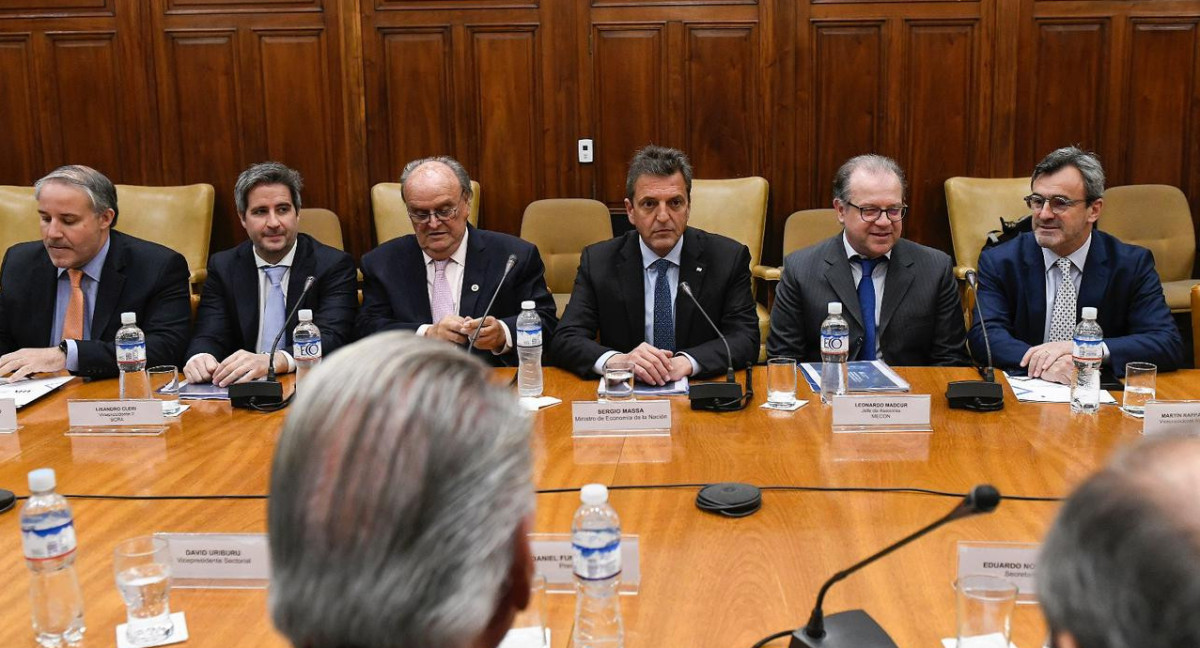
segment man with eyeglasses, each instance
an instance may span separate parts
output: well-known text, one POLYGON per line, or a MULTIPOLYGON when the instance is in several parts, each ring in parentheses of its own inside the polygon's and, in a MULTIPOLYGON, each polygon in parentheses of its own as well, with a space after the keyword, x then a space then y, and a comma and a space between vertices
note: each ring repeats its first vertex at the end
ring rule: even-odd
POLYGON ((386 330, 405 330, 465 347, 477 331, 473 352, 494 366, 515 366, 516 321, 523 301, 532 300, 542 321, 543 347, 548 348, 557 324, 556 306, 544 280, 544 265, 536 246, 510 235, 473 228, 467 221, 471 191, 470 177, 461 163, 445 155, 414 160, 405 166, 400 179, 402 193, 415 233, 383 243, 361 258, 364 278, 363 303, 356 323, 360 337, 386 330), (517 260, 502 286, 500 282, 510 255, 517 260), (499 284, 500 289, 487 319, 481 319, 499 284))
MULTIPOLYGON (((1071 145, 1050 153, 1033 169, 1030 195, 1025 199, 1033 214, 1033 231, 983 252, 980 257, 978 301, 987 325, 994 365, 1009 370, 1024 370, 1031 376, 1067 385, 1073 374, 1072 339, 1082 306, 1096 307, 1104 336, 1104 364, 1122 377, 1127 361, 1149 361, 1161 371, 1175 370, 1182 363, 1182 340, 1165 300, 1151 253, 1144 248, 1130 245, 1094 228, 1103 208, 1104 173, 1098 157, 1071 145)), ((980 362, 987 361, 981 326, 977 320, 968 335, 972 352, 980 362)))
POLYGON ((953 277, 951 260, 946 253, 900 238, 908 207, 904 203, 906 185, 903 171, 893 159, 868 153, 850 159, 839 168, 833 181, 833 205, 844 232, 787 256, 772 312, 767 348, 771 357, 790 357, 802 361, 820 361, 820 327, 827 314, 828 302, 841 302, 850 330, 851 360, 882 360, 894 366, 963 365, 969 362, 964 345, 965 337, 959 296, 953 277))

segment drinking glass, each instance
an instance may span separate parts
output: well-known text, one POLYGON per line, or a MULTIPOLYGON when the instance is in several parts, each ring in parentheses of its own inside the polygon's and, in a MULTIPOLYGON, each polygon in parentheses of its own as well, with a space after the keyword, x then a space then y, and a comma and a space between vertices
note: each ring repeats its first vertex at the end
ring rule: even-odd
POLYGON ((167 540, 153 536, 139 536, 120 542, 114 550, 114 569, 117 586, 125 602, 127 610, 126 638, 134 645, 144 645, 161 642, 170 636, 175 629, 170 617, 169 598, 171 579, 170 559, 167 540))
POLYGON ((967 575, 956 580, 957 648, 1009 648, 1011 632, 1011 618, 1015 605, 1018 588, 1011 582, 999 577, 980 575, 967 575))
POLYGON ((622 361, 611 360, 604 366, 604 391, 602 401, 625 401, 634 399, 634 365, 632 361, 622 361))
POLYGON ((1126 364, 1125 383, 1123 395, 1123 410, 1131 414, 1143 416, 1146 402, 1154 399, 1156 394, 1156 379, 1157 369, 1156 365, 1146 362, 1131 362, 1126 364))
POLYGON ((148 372, 150 381, 151 391, 155 398, 160 399, 164 416, 171 417, 179 416, 181 409, 179 394, 180 388, 177 368, 172 365, 164 365, 148 368, 148 372))
POLYGON ((797 382, 797 365, 794 358, 770 358, 767 364, 767 381, 768 385, 767 402, 774 404, 789 405, 795 402, 797 382))

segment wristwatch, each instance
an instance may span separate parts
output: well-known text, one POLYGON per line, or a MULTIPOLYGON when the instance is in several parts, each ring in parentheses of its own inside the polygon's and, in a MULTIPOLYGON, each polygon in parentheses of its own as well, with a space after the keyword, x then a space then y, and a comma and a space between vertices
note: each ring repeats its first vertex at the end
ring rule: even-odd
POLYGON ((58 348, 65 356, 69 355, 68 352, 68 345, 65 339, 58 344, 58 348))

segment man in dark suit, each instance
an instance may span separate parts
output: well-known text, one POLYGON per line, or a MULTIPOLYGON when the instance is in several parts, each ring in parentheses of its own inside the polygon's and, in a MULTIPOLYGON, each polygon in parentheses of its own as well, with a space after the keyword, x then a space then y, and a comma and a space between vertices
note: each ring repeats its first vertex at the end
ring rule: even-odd
POLYGON ((795 358, 800 361, 820 361, 820 327, 827 314, 829 302, 841 302, 850 330, 850 358, 860 360, 881 359, 894 366, 959 365, 968 364, 960 298, 953 278, 951 261, 947 254, 900 238, 907 207, 903 201, 906 189, 903 171, 895 161, 879 155, 860 155, 845 162, 835 175, 833 204, 844 233, 788 255, 772 311, 767 348, 769 355, 795 358))
POLYGON ((535 246, 510 235, 473 228, 466 222, 472 185, 465 169, 453 158, 441 156, 416 160, 407 164, 401 175, 402 192, 415 233, 386 242, 363 256, 364 296, 357 324, 360 337, 384 330, 413 330, 416 334, 466 346, 471 336, 477 334, 472 352, 495 366, 516 366, 516 321, 523 301, 533 301, 542 322, 543 349, 549 346, 557 324, 556 307, 544 279, 544 265, 535 246), (499 285, 500 289, 487 319, 480 319, 499 285), (515 263, 500 286, 510 256, 515 263))
MULTIPOLYGON (((1030 376, 1067 384, 1073 375, 1072 336, 1082 307, 1095 306, 1104 336, 1104 364, 1122 377, 1127 361, 1149 361, 1161 371, 1175 370, 1182 362, 1182 339, 1167 307, 1151 253, 1093 228, 1103 209, 1104 173, 1098 157, 1071 146, 1051 152, 1035 168, 1026 202, 1033 211, 1033 231, 983 252, 980 257, 978 301, 987 325, 994 365, 1007 369, 1025 368, 1030 376)), ((980 323, 976 321, 969 334, 972 352, 979 361, 987 359, 980 323)))
POLYGON ((252 165, 239 176, 234 192, 236 210, 250 240, 211 256, 196 320, 196 330, 188 349, 184 373, 190 383, 212 382, 221 386, 258 379, 268 372, 268 353, 280 330, 285 331, 273 363, 278 373, 295 371, 295 361, 291 354, 291 332, 297 322, 284 320, 298 301, 308 277, 315 278, 302 306, 313 311, 313 321, 321 332, 322 353, 329 354, 351 341, 357 304, 356 269, 351 256, 298 232, 302 179, 298 172, 279 163, 269 162, 252 165))
POLYGON ((119 216, 115 186, 102 174, 88 166, 62 166, 37 182, 34 189, 41 221, 42 241, 17 244, 6 252, 0 274, 4 282, 0 295, 0 373, 15 381, 32 373, 66 370, 90 378, 117 376, 114 341, 123 312, 134 312, 146 338, 146 354, 149 365, 178 363, 187 341, 189 323, 188 270, 185 258, 170 249, 113 230, 119 216))
POLYGON ((637 380, 658 386, 688 376, 722 374, 730 362, 739 369, 756 360, 760 342, 755 309, 750 287, 749 254, 747 247, 727 238, 688 227, 692 173, 690 162, 681 151, 650 145, 634 155, 627 177, 625 205, 629 221, 637 230, 584 248, 572 294, 553 345, 554 362, 584 377, 601 374, 606 363, 616 360, 632 360, 637 380), (727 358, 725 346, 680 287, 685 282, 727 338, 732 358, 727 358))

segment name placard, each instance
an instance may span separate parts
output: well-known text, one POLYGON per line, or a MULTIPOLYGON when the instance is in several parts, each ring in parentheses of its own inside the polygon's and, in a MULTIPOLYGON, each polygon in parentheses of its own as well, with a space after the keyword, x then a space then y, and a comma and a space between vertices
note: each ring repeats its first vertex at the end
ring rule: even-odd
MULTIPOLYGON (((529 534, 535 567, 535 573, 545 579, 547 593, 573 593, 575 585, 573 569, 573 551, 569 534, 529 534)), ((635 535, 621 535, 621 573, 619 590, 621 594, 637 594, 640 584, 639 537, 635 535)))
POLYGON ((932 432, 930 394, 857 394, 834 397, 832 405, 832 426, 834 432, 932 432))
POLYGON ((69 425, 72 433, 83 432, 103 433, 107 431, 114 433, 136 433, 140 431, 131 428, 145 427, 147 433, 160 433, 165 423, 161 402, 155 399, 142 399, 138 400, 68 400, 69 425))
POLYGON ((1151 401, 1146 404, 1145 409, 1143 432, 1146 436, 1170 434, 1200 434, 1200 401, 1151 401))
POLYGON ((0 398, 0 434, 7 433, 11 433, 18 429, 15 398, 0 398))
POLYGON ((616 402, 576 401, 572 403, 573 429, 573 436, 620 436, 645 435, 668 436, 672 425, 671 402, 667 400, 630 400, 616 402))
POLYGON ((187 588, 265 588, 270 574, 268 543, 266 534, 169 533, 159 533, 155 535, 168 541, 172 572, 173 586, 187 588))
POLYGON ((957 542, 957 573, 959 578, 970 575, 984 575, 1002 578, 1016 585, 1018 589, 1017 599, 1019 603, 1033 603, 1037 602, 1036 582, 1035 578, 1040 545, 1033 543, 1011 543, 957 542))

